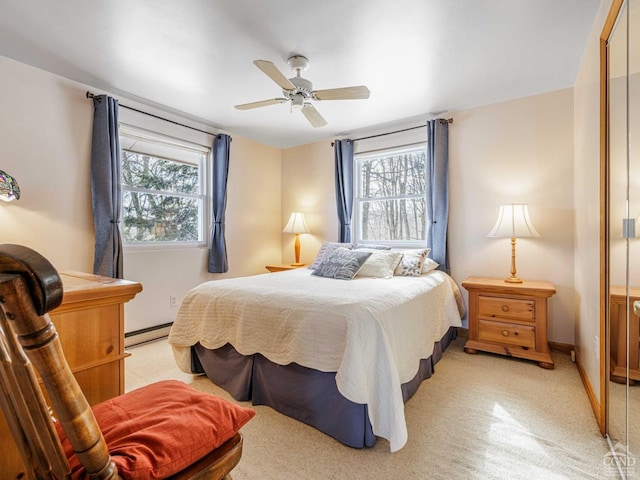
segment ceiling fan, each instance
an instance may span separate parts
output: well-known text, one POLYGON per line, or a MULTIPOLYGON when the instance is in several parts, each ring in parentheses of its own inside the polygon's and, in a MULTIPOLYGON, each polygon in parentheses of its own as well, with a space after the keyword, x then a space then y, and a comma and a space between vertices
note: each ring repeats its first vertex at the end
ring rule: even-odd
POLYGON ((371 91, 365 86, 357 86, 319 90, 313 90, 312 82, 299 75, 309 67, 309 61, 306 57, 299 55, 293 55, 288 58, 287 63, 296 73, 295 77, 287 79, 272 62, 264 60, 255 60, 253 63, 282 88, 283 97, 248 103, 234 106, 240 110, 247 110, 286 102, 290 101, 292 109, 297 109, 301 111, 313 127, 321 127, 327 125, 326 121, 314 107, 310 101, 356 99, 368 99, 371 91))

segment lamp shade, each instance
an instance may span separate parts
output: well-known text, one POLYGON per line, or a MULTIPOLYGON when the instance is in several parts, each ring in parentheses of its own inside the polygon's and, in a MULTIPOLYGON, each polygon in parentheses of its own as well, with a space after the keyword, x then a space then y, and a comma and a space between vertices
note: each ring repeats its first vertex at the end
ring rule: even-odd
POLYGON ((497 220, 492 230, 488 233, 487 237, 527 238, 538 238, 540 235, 535 228, 529 215, 527 204, 511 204, 500 206, 497 220))
POLYGON ((2 170, 0 170, 0 200, 9 201, 16 200, 20 198, 20 189, 16 180, 16 179, 2 170))
POLYGON ((282 232, 288 233, 299 234, 306 233, 310 233, 306 224, 305 218, 303 213, 293 212, 290 217, 288 222, 282 232))

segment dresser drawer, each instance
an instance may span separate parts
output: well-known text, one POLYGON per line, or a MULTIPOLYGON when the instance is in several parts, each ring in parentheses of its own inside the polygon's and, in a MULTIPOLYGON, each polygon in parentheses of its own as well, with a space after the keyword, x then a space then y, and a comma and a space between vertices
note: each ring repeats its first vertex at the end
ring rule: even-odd
POLYGON ((478 298, 478 311, 479 317, 512 320, 517 320, 533 322, 535 319, 535 302, 532 300, 525 300, 521 299, 497 297, 480 295, 478 298))
POLYGON ((120 325, 120 305, 113 304, 59 314, 51 313, 51 319, 58 332, 63 350, 73 372, 107 361, 120 359, 124 350, 122 329, 120 325))
POLYGON ((532 326, 509 324, 484 320, 479 320, 479 324, 478 339, 481 341, 525 347, 535 348, 535 328, 532 326))

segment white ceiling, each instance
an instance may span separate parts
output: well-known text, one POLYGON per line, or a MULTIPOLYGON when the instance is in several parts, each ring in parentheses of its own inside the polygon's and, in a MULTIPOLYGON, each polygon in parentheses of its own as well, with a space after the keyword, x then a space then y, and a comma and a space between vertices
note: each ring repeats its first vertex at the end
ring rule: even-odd
POLYGON ((572 86, 600 0, 205 0, 0 0, 0 54, 117 95, 124 105, 127 98, 163 108, 263 143, 281 148, 313 142, 408 118, 427 118, 431 112, 459 110, 572 86), (280 88, 252 63, 254 59, 270 60, 288 77, 294 76, 285 60, 293 53, 306 55, 312 64, 303 76, 313 81, 315 90, 365 84, 372 91, 369 100, 319 101, 314 104, 329 124, 321 128, 312 128, 301 113, 284 104, 246 111, 235 110, 234 105, 282 96, 280 88))

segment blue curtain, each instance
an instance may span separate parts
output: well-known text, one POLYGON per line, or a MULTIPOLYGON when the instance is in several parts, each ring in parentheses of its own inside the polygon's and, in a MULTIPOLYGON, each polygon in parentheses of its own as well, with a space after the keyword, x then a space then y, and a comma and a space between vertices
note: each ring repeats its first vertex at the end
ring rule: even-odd
POLYGON ((354 170, 353 141, 348 139, 334 141, 335 173, 335 183, 337 212, 340 225, 339 228, 339 242, 351 242, 351 222, 353 207, 353 184, 354 170))
POLYGON ((450 273, 447 246, 448 202, 448 121, 441 119, 427 120, 427 212, 431 221, 428 229, 427 244, 431 249, 430 255, 432 259, 440 264, 439 269, 450 273))
POLYGON ((213 144, 212 191, 212 227, 211 246, 209 254, 208 269, 209 273, 223 273, 228 271, 228 264, 225 237, 225 215, 227 195, 227 184, 231 137, 224 134, 220 134, 215 137, 213 144))
POLYGON ((91 183, 92 205, 95 233, 94 273, 115 278, 123 278, 123 258, 122 243, 119 225, 121 208, 120 147, 118 129, 118 100, 104 95, 93 97, 94 113, 91 156, 91 183))

